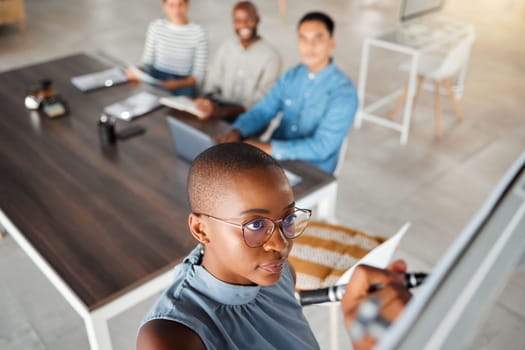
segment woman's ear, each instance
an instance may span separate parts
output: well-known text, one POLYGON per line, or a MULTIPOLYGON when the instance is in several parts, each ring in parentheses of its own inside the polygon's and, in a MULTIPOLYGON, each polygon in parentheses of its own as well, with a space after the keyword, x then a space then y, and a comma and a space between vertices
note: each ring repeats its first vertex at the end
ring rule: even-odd
POLYGON ((193 213, 191 213, 188 218, 188 222, 190 230, 193 236, 200 242, 204 244, 208 244, 209 240, 206 230, 206 225, 201 216, 199 216, 193 213))

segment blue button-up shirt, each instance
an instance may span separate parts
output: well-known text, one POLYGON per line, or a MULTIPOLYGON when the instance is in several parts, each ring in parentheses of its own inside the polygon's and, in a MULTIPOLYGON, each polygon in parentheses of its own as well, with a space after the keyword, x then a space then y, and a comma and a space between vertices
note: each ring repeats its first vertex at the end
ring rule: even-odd
POLYGON ((240 132, 242 136, 247 137, 262 131, 279 112, 283 113, 281 122, 271 137, 272 156, 278 160, 299 159, 309 162, 328 172, 333 172, 336 166, 340 148, 352 124, 358 103, 356 91, 348 77, 331 62, 328 66, 315 74, 310 72, 303 63, 289 70, 281 76, 267 95, 251 109, 238 117, 232 127, 240 132))

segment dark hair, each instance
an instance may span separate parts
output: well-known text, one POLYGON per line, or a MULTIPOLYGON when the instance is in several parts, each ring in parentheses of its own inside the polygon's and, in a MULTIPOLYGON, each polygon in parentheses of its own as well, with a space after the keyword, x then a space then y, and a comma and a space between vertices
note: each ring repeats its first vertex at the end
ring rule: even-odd
POLYGON ((250 1, 238 1, 234 6, 234 10, 241 7, 245 7, 251 10, 257 16, 258 16, 258 12, 256 6, 250 1))
POLYGON ((280 169, 284 177, 285 176, 281 166, 276 160, 266 153, 259 149, 246 143, 238 142, 232 143, 224 143, 215 145, 207 149, 198 155, 192 163, 189 173, 187 183, 187 191, 190 207, 193 212, 200 212, 208 210, 207 206, 213 204, 224 184, 228 184, 234 175, 247 170, 275 168, 280 169))
POLYGON ((334 22, 331 18, 331 17, 324 13, 320 12, 310 12, 306 14, 299 20, 297 28, 298 27, 299 28, 300 27, 302 23, 309 21, 318 21, 323 23, 331 36, 333 36, 333 34, 335 26, 334 22))

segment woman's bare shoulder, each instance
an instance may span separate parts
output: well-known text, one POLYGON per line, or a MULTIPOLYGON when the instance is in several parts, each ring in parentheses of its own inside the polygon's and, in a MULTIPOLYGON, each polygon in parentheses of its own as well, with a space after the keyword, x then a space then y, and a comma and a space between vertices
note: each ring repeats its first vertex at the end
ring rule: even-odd
POLYGON ((137 341, 137 350, 174 350, 178 349, 193 350, 204 350, 206 349, 199 336, 194 331, 182 324, 174 321, 157 319, 148 322, 140 329, 137 341))

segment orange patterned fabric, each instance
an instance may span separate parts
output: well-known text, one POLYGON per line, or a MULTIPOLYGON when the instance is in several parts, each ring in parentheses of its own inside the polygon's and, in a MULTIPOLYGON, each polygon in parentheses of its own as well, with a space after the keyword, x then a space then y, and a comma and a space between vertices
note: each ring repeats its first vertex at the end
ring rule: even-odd
POLYGON ((296 289, 300 290, 322 288, 335 284, 342 274, 370 251, 385 241, 386 237, 372 236, 366 233, 345 227, 315 221, 311 221, 303 234, 294 240, 294 245, 289 260, 295 268, 297 276, 296 289))

